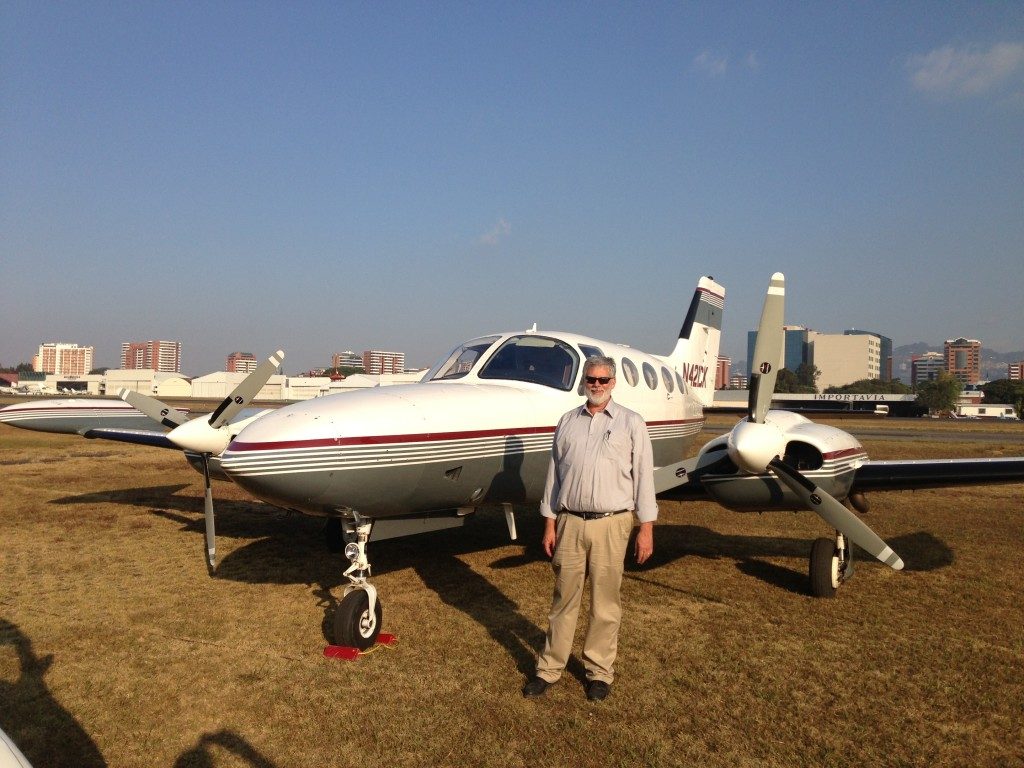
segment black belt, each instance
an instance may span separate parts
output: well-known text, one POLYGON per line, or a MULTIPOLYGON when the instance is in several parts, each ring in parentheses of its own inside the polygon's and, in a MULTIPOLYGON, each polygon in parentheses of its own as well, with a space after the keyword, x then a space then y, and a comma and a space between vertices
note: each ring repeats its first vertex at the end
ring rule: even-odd
POLYGON ((610 512, 583 512, 563 509, 562 512, 576 516, 585 520, 590 520, 601 519, 620 514, 627 513, 631 510, 622 510, 610 512))

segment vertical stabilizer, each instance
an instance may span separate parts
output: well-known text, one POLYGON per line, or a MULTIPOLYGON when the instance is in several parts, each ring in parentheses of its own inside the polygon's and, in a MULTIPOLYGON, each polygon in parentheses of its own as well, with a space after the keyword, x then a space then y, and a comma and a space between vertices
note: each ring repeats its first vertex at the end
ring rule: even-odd
POLYGON ((704 406, 711 406, 713 399, 721 332, 722 316, 724 305, 725 289, 707 275, 699 280, 676 344, 668 359, 687 384, 689 391, 697 397, 704 406))

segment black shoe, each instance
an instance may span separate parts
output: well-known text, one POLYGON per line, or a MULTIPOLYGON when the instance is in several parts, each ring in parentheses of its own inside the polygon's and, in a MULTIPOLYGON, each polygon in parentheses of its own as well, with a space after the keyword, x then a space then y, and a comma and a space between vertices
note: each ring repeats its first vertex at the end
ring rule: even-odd
POLYGON ((538 676, 534 676, 527 682, 522 691, 524 697, 539 697, 545 693, 550 684, 549 682, 538 676))
POLYGON ((597 702, 605 699, 610 693, 611 686, 607 682, 599 680, 593 680, 588 683, 586 694, 588 700, 597 702))

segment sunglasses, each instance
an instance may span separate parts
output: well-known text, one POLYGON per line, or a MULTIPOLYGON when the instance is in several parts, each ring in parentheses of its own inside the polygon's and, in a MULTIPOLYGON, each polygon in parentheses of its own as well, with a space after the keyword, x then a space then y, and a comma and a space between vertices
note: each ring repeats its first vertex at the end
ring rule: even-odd
POLYGON ((615 377, 604 377, 586 376, 585 380, 587 384, 591 384, 599 383, 602 385, 606 385, 615 377))

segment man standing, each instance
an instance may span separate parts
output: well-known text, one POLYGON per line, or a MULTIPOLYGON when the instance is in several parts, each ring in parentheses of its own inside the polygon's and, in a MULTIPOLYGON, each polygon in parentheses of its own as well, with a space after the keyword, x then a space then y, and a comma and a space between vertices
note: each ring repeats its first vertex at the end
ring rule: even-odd
POLYGON ((589 626, 582 650, 587 679, 587 698, 599 702, 608 696, 613 679, 621 612, 620 590, 625 554, 635 512, 640 522, 635 548, 636 561, 642 565, 653 553, 653 527, 657 514, 653 477, 653 451, 644 419, 637 413, 613 402, 610 395, 615 385, 615 363, 611 358, 597 356, 587 359, 583 370, 587 403, 564 414, 556 427, 545 489, 539 509, 546 520, 542 543, 555 571, 555 589, 544 650, 537 659, 536 673, 523 688, 524 697, 538 696, 560 678, 571 651, 585 581, 589 572, 591 595, 589 626))

